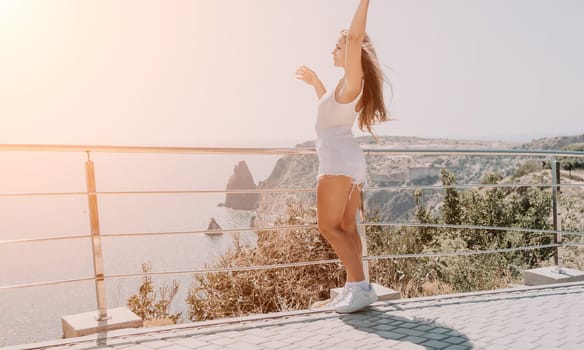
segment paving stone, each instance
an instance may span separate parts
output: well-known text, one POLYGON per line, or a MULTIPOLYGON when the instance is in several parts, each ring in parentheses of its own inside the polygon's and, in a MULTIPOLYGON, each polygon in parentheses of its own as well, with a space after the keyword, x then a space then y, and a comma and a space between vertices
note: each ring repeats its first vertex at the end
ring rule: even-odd
POLYGON ((398 333, 391 331, 377 331, 376 334, 386 339, 393 339, 395 340, 404 338, 408 335, 406 335, 402 333, 398 333))
POLYGON ((295 316, 291 314, 284 318, 246 319, 244 323, 232 319, 229 324, 212 322, 189 325, 177 325, 177 328, 132 335, 132 331, 123 331, 123 336, 107 339, 105 346, 98 346, 94 340, 81 339, 77 342, 70 339, 45 346, 41 343, 12 348, 8 350, 24 350, 46 348, 52 350, 83 350, 106 349, 132 350, 227 349, 329 349, 353 348, 368 349, 386 348, 397 349, 496 349, 584 349, 584 320, 580 310, 584 310, 584 284, 531 288, 519 291, 501 291, 467 294, 382 303, 356 314, 338 315, 326 312, 295 316))
POLYGON ((162 350, 184 350, 191 349, 191 348, 178 345, 172 345, 172 344, 166 347, 160 349, 162 350))
MULTIPOLYGON (((133 344, 135 345, 123 347, 124 350, 152 350, 146 346, 139 344, 133 344)), ((169 344, 169 346, 171 345, 173 344, 169 344)), ((88 349, 90 348, 85 348, 88 349)), ((94 346, 93 348, 95 348, 94 346)))
POLYGON ((270 341, 271 340, 263 337, 260 337, 256 336, 249 334, 251 335, 245 335, 240 338, 243 341, 247 343, 259 345, 260 344, 265 343, 270 341))
POLYGON ((404 322, 400 325, 398 326, 401 328, 415 328, 418 324, 414 322, 404 322))
POLYGON ((208 342, 215 340, 224 338, 225 337, 221 334, 217 333, 206 333, 208 334, 192 335, 193 339, 194 338, 201 341, 208 342))
POLYGON ((209 344, 201 347, 198 347, 197 350, 219 350, 224 349, 224 347, 217 345, 213 344, 209 344))
POLYGON ((443 349, 446 350, 468 350, 473 348, 469 345, 465 346, 457 345, 450 345, 447 347, 443 349))
POLYGON ((442 349, 446 348, 452 344, 447 343, 438 341, 436 340, 430 340, 420 344, 422 345, 433 348, 438 349, 442 349))
POLYGON ((223 346, 235 343, 239 342, 237 341, 239 340, 228 337, 223 337, 223 338, 212 340, 209 342, 216 345, 223 346))
POLYGON ((200 339, 190 337, 187 337, 183 338, 179 338, 173 339, 168 343, 171 344, 175 344, 183 346, 190 348, 196 348, 208 345, 208 342, 200 340, 200 339))
POLYGON ((440 334, 444 333, 454 335, 456 335, 458 332, 454 330, 452 330, 448 328, 438 327, 434 327, 431 332, 436 333, 440 333, 440 334))
POLYGON ((251 329, 245 332, 248 334, 254 335, 260 337, 268 337, 274 334, 271 332, 262 328, 254 328, 256 329, 251 329))
POLYGON ((433 330, 436 327, 434 327, 430 325, 422 325, 415 327, 414 330, 421 331, 421 332, 425 332, 433 330))
POLYGON ((311 348, 320 344, 321 343, 319 340, 307 339, 306 339, 304 340, 296 343, 294 344, 298 346, 298 348, 311 348))
POLYGON ((286 343, 277 341, 271 341, 266 343, 260 344, 263 346, 261 347, 272 349, 280 349, 287 345, 286 343))
POLYGON ((398 327, 391 331, 398 333, 401 333, 407 335, 413 336, 422 337, 425 335, 425 332, 418 331, 413 329, 406 328, 402 328, 398 327))
POLYGON ((409 342, 402 342, 400 343, 395 345, 390 348, 393 350, 426 350, 426 347, 409 342))
POLYGON ((110 347, 112 347, 114 349, 124 350, 130 347, 132 347, 136 345, 134 344, 122 344, 118 345, 110 345, 110 347))
POLYGON ((369 349, 373 350, 389 348, 400 344, 401 342, 397 340, 387 339, 382 339, 381 341, 371 344, 369 344, 369 349))
POLYGON ((444 341, 444 339, 448 338, 450 336, 443 334, 439 334, 431 332, 426 332, 423 337, 428 338, 433 340, 444 341))
POLYGON ((427 341, 427 339, 421 337, 410 335, 407 336, 399 340, 403 342, 409 342, 417 344, 420 344, 427 341))
POLYGON ((385 324, 381 324, 373 327, 372 328, 376 330, 388 331, 393 330, 398 327, 394 326, 393 326, 385 324))
POLYGON ((455 345, 458 344, 460 344, 467 341, 467 338, 462 336, 452 336, 450 335, 446 338, 442 339, 442 341, 455 345))
POLYGON ((324 343, 332 344, 334 345, 342 343, 346 340, 344 339, 339 337, 333 336, 326 338, 321 341, 324 343))
POLYGON ((336 345, 334 344, 323 342, 321 342, 321 343, 311 348, 313 350, 321 350, 334 349, 336 345))
POLYGON ((169 343, 165 341, 159 340, 155 339, 157 340, 150 340, 142 341, 140 344, 145 346, 151 349, 159 349, 170 346, 169 345, 169 343))
MULTIPOLYGON (((227 345, 222 349, 239 350, 256 350, 261 349, 264 347, 260 348, 258 345, 241 342, 237 342, 239 343, 235 343, 227 345)), ((280 349, 284 349, 284 346, 283 348, 280 349)))

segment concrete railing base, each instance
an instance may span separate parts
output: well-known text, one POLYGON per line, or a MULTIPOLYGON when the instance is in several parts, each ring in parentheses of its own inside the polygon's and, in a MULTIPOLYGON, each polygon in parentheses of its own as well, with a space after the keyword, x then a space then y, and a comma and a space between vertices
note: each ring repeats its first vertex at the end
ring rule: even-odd
POLYGON ((557 266, 552 266, 548 267, 537 268, 524 271, 524 284, 530 286, 534 286, 550 284, 584 281, 584 272, 578 270, 562 267, 560 271, 559 271, 557 266))
POLYGON ((108 320, 99 321, 97 318, 98 316, 98 311, 89 312, 71 315, 62 316, 62 323, 63 337, 65 338, 78 337, 102 332, 126 328, 141 328, 143 323, 141 318, 125 307, 107 309, 108 320))

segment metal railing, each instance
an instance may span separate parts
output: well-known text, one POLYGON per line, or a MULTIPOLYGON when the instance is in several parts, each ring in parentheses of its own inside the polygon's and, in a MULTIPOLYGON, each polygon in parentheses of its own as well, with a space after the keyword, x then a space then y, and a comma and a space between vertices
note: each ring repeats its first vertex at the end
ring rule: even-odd
MULTIPOLYGON (((584 232, 572 231, 562 231, 559 219, 560 171, 556 157, 584 157, 584 152, 564 151, 551 151, 483 149, 421 149, 417 148, 397 149, 380 148, 364 150, 367 155, 411 155, 500 156, 529 156, 544 157, 551 161, 552 183, 528 184, 521 183, 507 184, 486 184, 386 186, 374 188, 364 187, 363 192, 374 191, 434 190, 479 188, 531 187, 552 188, 552 214, 553 222, 551 230, 490 226, 383 222, 363 222, 357 217, 359 233, 364 241, 363 248, 363 259, 365 266, 368 261, 379 259, 394 259, 475 255, 553 248, 555 265, 560 269, 562 263, 559 248, 566 246, 581 246, 581 243, 566 243, 562 241, 562 235, 584 236, 584 232), (525 232, 554 235, 554 243, 544 245, 498 249, 410 254, 393 254, 373 256, 368 255, 365 231, 366 226, 411 227, 443 228, 525 232)), ((132 191, 97 192, 94 163, 91 159, 91 153, 203 154, 272 155, 315 155, 314 148, 229 148, 98 146, 42 145, 0 145, 0 151, 21 152, 82 152, 88 154, 85 164, 86 192, 54 192, 0 193, 0 197, 77 196, 87 196, 90 222, 90 235, 60 236, 6 240, 0 240, 0 245, 80 239, 91 239, 94 275, 80 278, 1 286, 0 290, 24 288, 87 281, 94 281, 99 320, 108 319, 105 286, 105 280, 163 275, 200 274, 235 271, 261 270, 334 263, 340 263, 338 259, 321 260, 257 266, 243 266, 231 268, 196 269, 156 272, 105 274, 101 242, 102 237, 127 237, 138 238, 150 236, 195 235, 217 232, 213 230, 202 230, 163 232, 125 233, 101 234, 98 207, 98 196, 133 195, 226 194, 312 192, 316 189, 268 189, 244 190, 132 191)), ((303 228, 316 228, 316 225, 292 225, 288 226, 221 229, 222 232, 228 232, 274 230, 287 230, 303 228)), ((562 187, 582 187, 582 184, 561 184, 562 187)))

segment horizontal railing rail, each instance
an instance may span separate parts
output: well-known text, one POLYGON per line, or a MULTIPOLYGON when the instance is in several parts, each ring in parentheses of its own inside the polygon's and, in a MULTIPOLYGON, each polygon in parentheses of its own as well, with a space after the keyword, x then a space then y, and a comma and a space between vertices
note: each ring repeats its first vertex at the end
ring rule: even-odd
MULTIPOLYGON (((170 195, 230 194, 248 194, 315 193, 315 188, 282 189, 218 190, 201 189, 138 191, 96 191, 93 164, 90 159, 92 153, 200 154, 277 155, 316 155, 315 148, 203 147, 159 147, 60 145, 0 145, 0 151, 13 152, 80 152, 87 153, 87 172, 88 190, 83 192, 54 192, 0 193, 0 198, 54 196, 86 196, 90 199, 91 233, 6 240, 0 240, 0 246, 4 245, 90 238, 92 243, 95 272, 94 276, 4 286, 0 286, 0 290, 14 289, 92 281, 96 282, 96 297, 101 318, 105 317, 105 300, 103 283, 105 280, 154 276, 235 272, 273 269, 339 263, 339 259, 334 259, 254 266, 243 266, 220 268, 196 269, 134 273, 104 274, 101 253, 101 240, 108 238, 136 238, 158 236, 211 234, 216 232, 233 233, 247 231, 274 231, 304 229, 317 229, 317 224, 267 226, 212 230, 194 230, 159 232, 113 233, 105 234, 100 232, 97 210, 97 196, 170 195)), ((554 206, 552 215, 554 219, 553 229, 533 229, 529 228, 475 225, 458 225, 403 222, 357 222, 360 233, 364 238, 363 228, 372 226, 387 227, 410 227, 461 230, 519 232, 546 235, 554 235, 554 242, 549 244, 496 249, 474 250, 464 250, 449 252, 431 252, 404 254, 368 255, 364 249, 363 261, 391 259, 445 257, 503 253, 550 248, 556 249, 556 263, 559 256, 558 248, 584 246, 584 243, 563 241, 560 237, 568 235, 583 237, 584 232, 560 230, 557 222, 559 189, 584 187, 584 182, 559 183, 559 168, 556 158, 567 157, 584 157, 584 152, 558 150, 482 149, 370 148, 363 151, 368 155, 420 156, 503 156, 542 157, 552 165, 552 183, 516 183, 486 184, 480 183, 445 185, 402 185, 371 187, 364 187, 363 192, 388 191, 405 191, 487 188, 509 188, 538 187, 552 190, 554 206)))
MULTIPOLYGON (((274 155, 316 155, 315 147, 295 148, 246 147, 172 147, 136 146, 90 145, 42 145, 20 144, 0 144, 0 151, 55 152, 114 153, 191 154, 237 154, 274 155)), ((577 151, 557 150, 495 149, 436 148, 430 149, 413 147, 411 148, 363 148, 364 152, 368 154, 397 155, 449 155, 516 156, 557 156, 584 157, 584 152, 577 151)))
MULTIPOLYGON (((579 236, 584 236, 584 232, 575 231, 553 230, 535 229, 516 227, 494 226, 470 225, 459 224, 457 225, 402 222, 401 222, 367 222, 357 224, 362 227, 369 226, 402 227, 435 228, 446 228, 468 230, 479 230, 521 232, 527 233, 548 234, 557 234, 579 236)), ((311 225, 296 225, 256 227, 225 229, 158 232, 113 233, 104 233, 99 236, 103 238, 134 238, 164 236, 213 234, 218 232, 227 233, 239 233, 243 231, 277 231, 307 229, 317 229, 317 224, 311 225)), ((87 235, 75 235, 53 236, 8 240, 0 240, 0 245, 16 244, 21 243, 34 243, 50 241, 86 239, 91 238, 91 236, 87 235)), ((567 241, 562 244, 569 244, 567 241)))
MULTIPOLYGON (((560 184, 538 183, 480 184, 482 183, 449 185, 419 185, 397 186, 363 187, 363 191, 367 192, 378 191, 438 190, 447 189, 497 188, 509 188, 532 187, 548 188, 567 187, 582 187, 584 184, 584 183, 564 183, 560 184)), ((296 189, 271 189, 237 190, 198 190, 136 191, 101 191, 91 192, 88 194, 103 195, 107 196, 116 195, 167 195, 172 194, 179 195, 202 194, 246 194, 295 193, 300 193, 307 192, 316 193, 315 189, 300 188, 296 189)), ((24 197, 47 196, 85 196, 89 192, 34 192, 28 193, 0 193, 0 197, 24 197)))
MULTIPOLYGON (((145 277, 175 275, 221 273, 255 271, 295 267, 310 266, 326 264, 341 263, 340 259, 329 259, 325 260, 319 260, 278 264, 246 266, 219 268, 197 269, 166 271, 158 271, 104 275, 104 280, 115 279, 145 277)), ((416 253, 393 254, 372 256, 363 256, 364 261, 391 259, 422 258, 439 257, 448 257, 478 255, 524 251, 549 248, 561 247, 565 244, 555 244, 550 244, 509 248, 481 250, 470 250, 450 252, 416 253)), ((0 290, 5 289, 11 289, 26 288, 70 283, 88 281, 92 281, 96 278, 92 276, 73 279, 6 286, 0 286, 0 290)))
MULTIPOLYGON (((325 260, 320 260, 279 264, 235 267, 185 270, 167 271, 156 271, 137 273, 131 273, 104 275, 105 280, 115 279, 145 277, 162 276, 172 275, 222 273, 235 272, 255 271, 295 267, 310 266, 326 264, 341 263, 340 259, 329 259, 325 260)), ((557 244, 552 244, 497 249, 479 250, 471 250, 450 252, 416 253, 392 254, 372 256, 363 256, 364 261, 391 259, 422 258, 449 257, 479 255, 501 253, 505 253, 550 248, 570 246, 584 246, 584 243, 565 243, 557 244)), ((79 282, 94 281, 95 276, 45 282, 5 286, 0 286, 0 290, 7 289, 15 289, 64 284, 79 282)))

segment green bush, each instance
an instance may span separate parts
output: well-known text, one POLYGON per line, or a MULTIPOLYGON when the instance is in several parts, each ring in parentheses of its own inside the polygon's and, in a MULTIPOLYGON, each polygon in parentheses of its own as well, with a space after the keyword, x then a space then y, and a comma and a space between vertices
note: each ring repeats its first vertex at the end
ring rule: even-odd
MULTIPOLYGON (((371 279, 400 291, 403 297, 411 297, 441 293, 449 291, 458 292, 493 289, 504 287, 520 276, 520 270, 537 266, 549 258, 554 250, 547 249, 502 253, 493 253, 451 257, 426 257, 411 259, 379 259, 370 263, 371 279)), ((442 203, 440 216, 435 216, 422 204, 420 191, 414 194, 417 206, 416 218, 419 223, 434 224, 457 224, 473 226, 508 227, 519 227, 535 229, 549 229, 550 193, 542 188, 497 188, 462 190, 448 188, 442 203)), ((477 230, 444 228, 402 227, 390 230, 383 226, 373 226, 367 228, 369 255, 431 253, 504 249, 510 247, 542 245, 551 243, 551 236, 531 233, 506 232, 494 229, 477 230)), ((445 186, 457 184, 454 177, 448 170, 442 170, 442 182, 445 186)), ((498 175, 489 178, 489 183, 497 183, 498 175)), ((367 220, 375 221, 375 214, 367 220)))
MULTIPOLYGON (((562 157, 560 161, 561 167, 569 171, 571 176, 571 171, 577 169, 584 169, 584 157, 562 157)), ((584 143, 577 143, 575 144, 568 145, 562 148, 568 151, 573 151, 584 152, 584 143)))

